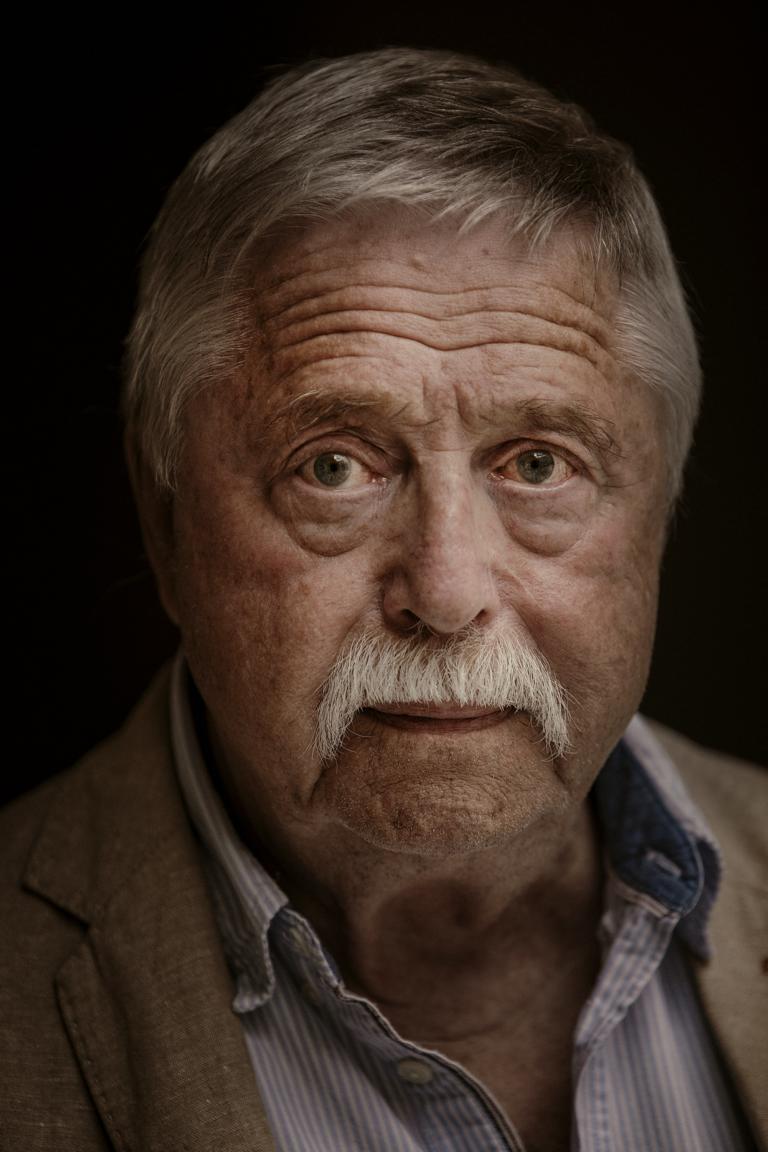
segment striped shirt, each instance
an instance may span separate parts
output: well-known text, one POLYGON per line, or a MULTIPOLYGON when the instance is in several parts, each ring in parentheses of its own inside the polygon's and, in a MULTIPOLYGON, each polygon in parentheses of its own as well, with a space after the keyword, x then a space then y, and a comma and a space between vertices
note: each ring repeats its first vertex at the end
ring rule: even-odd
MULTIPOLYGON (((238 837, 211 782, 196 733, 190 696, 194 690, 181 653, 175 665, 171 705, 174 754, 184 799, 203 846, 216 915, 234 982, 233 1010, 240 1017, 257 1084, 278 1150, 291 1152, 525 1152, 520 1136, 490 1092, 461 1065, 402 1038, 373 1003, 346 990, 336 965, 314 931, 238 837)), ((718 848, 661 747, 640 718, 635 718, 598 777, 593 794, 606 850, 604 911, 600 927, 601 969, 574 1032, 572 1152, 742 1152, 753 1147, 703 1015, 688 968, 688 956, 709 957, 707 924, 721 874, 718 848)))

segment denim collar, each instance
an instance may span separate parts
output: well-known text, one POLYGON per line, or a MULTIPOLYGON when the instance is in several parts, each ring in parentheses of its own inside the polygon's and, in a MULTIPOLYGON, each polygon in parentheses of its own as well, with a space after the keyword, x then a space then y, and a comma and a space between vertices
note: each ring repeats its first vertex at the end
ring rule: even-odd
POLYGON ((721 878, 721 858, 719 848, 700 813, 685 792, 674 766, 642 717, 635 717, 621 741, 609 756, 593 787, 593 795, 610 870, 629 890, 647 896, 665 912, 680 919, 678 933, 703 960, 710 956, 708 923, 721 878))

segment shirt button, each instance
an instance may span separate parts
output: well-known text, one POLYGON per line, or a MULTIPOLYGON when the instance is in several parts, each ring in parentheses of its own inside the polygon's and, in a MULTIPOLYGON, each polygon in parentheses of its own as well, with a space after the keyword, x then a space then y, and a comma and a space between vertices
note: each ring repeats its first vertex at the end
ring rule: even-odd
POLYGON ((407 1058, 400 1061, 397 1066, 397 1071, 400 1078, 410 1083, 418 1085, 423 1085, 432 1081, 433 1077, 433 1072, 429 1065, 420 1060, 407 1058))

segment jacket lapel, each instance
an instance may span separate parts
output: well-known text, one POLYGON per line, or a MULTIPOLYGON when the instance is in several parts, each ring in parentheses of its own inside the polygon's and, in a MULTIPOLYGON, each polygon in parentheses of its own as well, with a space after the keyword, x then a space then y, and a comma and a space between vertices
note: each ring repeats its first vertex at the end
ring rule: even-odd
POLYGON ((116 1149, 164 1152, 173 1147, 198 1152, 272 1152, 273 1146, 239 1023, 231 1010, 232 988, 209 901, 199 855, 177 788, 170 758, 167 713, 167 677, 160 678, 121 733, 91 756, 73 775, 70 788, 44 828, 27 869, 27 886, 86 922, 88 929, 77 951, 64 962, 57 975, 56 990, 65 1026, 102 1121, 116 1149))
POLYGON ((715 1035, 737 1093, 760 1148, 768 1152, 768 1010, 766 963, 768 959, 768 895, 765 890, 768 859, 766 836, 766 779, 762 769, 696 746, 681 735, 654 723, 652 728, 670 756, 687 789, 719 843, 723 858, 723 875, 709 925, 713 954, 711 961, 694 966, 702 1006, 715 1035))
POLYGON ((760 1147, 768 1152, 768 1002, 765 967, 768 940, 768 913, 765 893, 756 887, 729 880, 727 872, 714 909, 711 924, 714 960, 696 969, 702 1003, 727 1062, 738 1095, 750 1120, 760 1147))

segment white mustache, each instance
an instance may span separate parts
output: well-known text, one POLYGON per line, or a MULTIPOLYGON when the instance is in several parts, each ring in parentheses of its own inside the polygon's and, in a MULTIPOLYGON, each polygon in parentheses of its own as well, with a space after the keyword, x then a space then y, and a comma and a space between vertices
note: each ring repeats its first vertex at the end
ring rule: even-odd
POLYGON ((399 638, 371 628, 350 639, 339 654, 321 690, 313 752, 322 762, 336 758, 356 713, 364 708, 387 704, 418 703, 526 711, 540 732, 550 758, 562 756, 570 749, 567 693, 558 681, 545 658, 535 648, 501 632, 490 633, 474 625, 439 643, 422 625, 411 636, 399 638))

